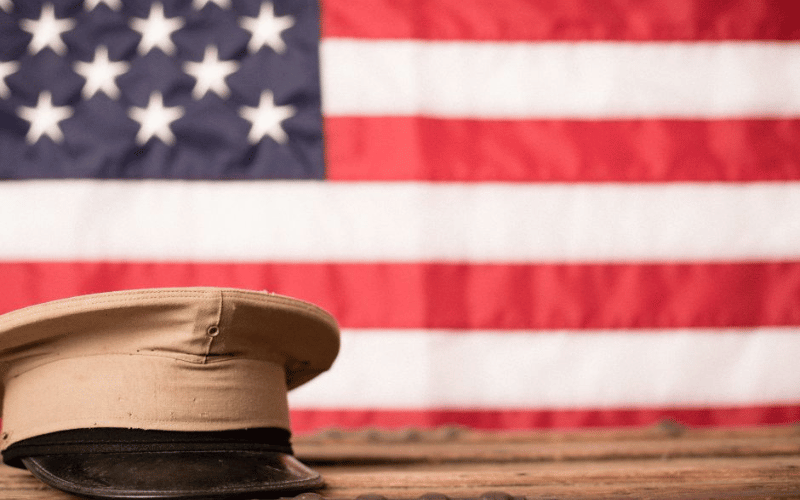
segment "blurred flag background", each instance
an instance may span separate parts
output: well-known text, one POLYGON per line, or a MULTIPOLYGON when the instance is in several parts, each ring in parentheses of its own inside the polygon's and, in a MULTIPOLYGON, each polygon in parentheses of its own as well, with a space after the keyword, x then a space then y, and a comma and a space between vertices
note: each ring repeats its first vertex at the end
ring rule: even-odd
POLYGON ((0 0, 0 312, 62 297, 121 289, 173 286, 225 286, 277 292, 314 302, 337 316, 343 331, 342 351, 332 371, 289 395, 295 432, 332 427, 390 427, 456 425, 500 429, 647 425, 666 418, 701 427, 796 423, 800 414, 800 4, 793 0, 322 0, 163 0, 0 0))

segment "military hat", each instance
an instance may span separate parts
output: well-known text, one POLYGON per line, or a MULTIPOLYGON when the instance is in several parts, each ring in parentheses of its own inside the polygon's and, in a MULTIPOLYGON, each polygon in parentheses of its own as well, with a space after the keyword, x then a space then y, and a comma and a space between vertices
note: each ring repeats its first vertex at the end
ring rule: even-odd
POLYGON ((70 493, 95 498, 220 498, 273 496, 321 487, 323 478, 292 456, 287 392, 329 369, 339 350, 339 329, 332 315, 304 301, 264 292, 205 287, 132 290, 81 296, 28 307, 0 316, 0 365, 2 405, 2 458, 7 465, 26 468, 45 483, 70 493))

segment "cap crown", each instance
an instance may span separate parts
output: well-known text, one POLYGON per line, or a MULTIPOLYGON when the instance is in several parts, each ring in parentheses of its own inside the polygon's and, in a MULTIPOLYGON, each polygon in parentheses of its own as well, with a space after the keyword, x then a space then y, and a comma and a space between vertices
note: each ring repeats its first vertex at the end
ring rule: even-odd
POLYGON ((3 381, 3 448, 16 441, 47 432, 90 427, 120 427, 149 429, 206 431, 256 427, 289 427, 286 391, 305 383, 330 367, 339 350, 339 330, 334 318, 315 305, 275 294, 220 288, 174 288, 123 291, 77 297, 33 306, 0 316, 0 371, 3 381))

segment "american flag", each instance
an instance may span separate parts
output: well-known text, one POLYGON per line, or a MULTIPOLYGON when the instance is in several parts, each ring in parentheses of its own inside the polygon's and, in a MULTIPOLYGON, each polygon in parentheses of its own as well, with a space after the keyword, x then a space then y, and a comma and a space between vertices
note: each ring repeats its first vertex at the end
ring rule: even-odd
POLYGON ((289 395, 295 432, 331 427, 462 425, 495 429, 646 425, 668 417, 690 425, 733 426, 795 422, 800 416, 800 6, 795 0, 562 0, 302 0, 0 0, 0 259, 0 312, 63 297, 112 290, 169 286, 225 286, 271 291, 315 302, 335 315, 343 328, 342 352, 331 371, 289 395))

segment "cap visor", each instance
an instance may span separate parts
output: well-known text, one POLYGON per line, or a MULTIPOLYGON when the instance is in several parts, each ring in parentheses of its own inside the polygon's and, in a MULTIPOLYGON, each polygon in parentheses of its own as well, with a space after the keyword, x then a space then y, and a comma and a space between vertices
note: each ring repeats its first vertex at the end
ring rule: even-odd
POLYGON ((300 462, 292 455, 271 451, 169 451, 165 452, 109 453, 94 453, 63 455, 44 455, 22 458, 24 466, 39 479, 57 489, 81 496, 102 499, 194 499, 265 498, 322 487, 323 481, 320 475, 300 462))

